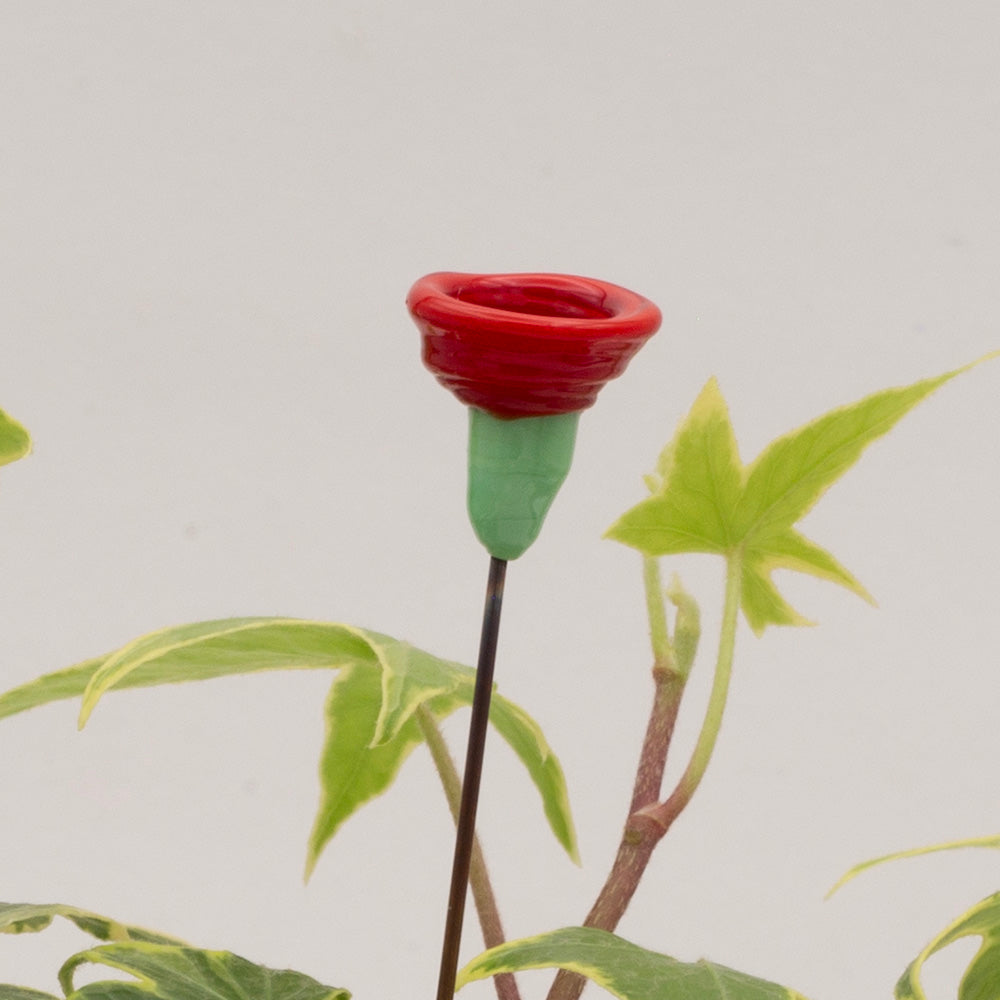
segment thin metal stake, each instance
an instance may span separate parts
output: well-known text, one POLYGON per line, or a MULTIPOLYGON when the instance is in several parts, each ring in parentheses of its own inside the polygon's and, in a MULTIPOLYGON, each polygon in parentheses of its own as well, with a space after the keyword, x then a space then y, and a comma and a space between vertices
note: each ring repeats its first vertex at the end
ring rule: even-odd
POLYGON ((484 611, 459 815, 438 986, 437 1000, 452 1000, 455 988, 469 875, 491 694, 507 561, 491 556, 484 611))

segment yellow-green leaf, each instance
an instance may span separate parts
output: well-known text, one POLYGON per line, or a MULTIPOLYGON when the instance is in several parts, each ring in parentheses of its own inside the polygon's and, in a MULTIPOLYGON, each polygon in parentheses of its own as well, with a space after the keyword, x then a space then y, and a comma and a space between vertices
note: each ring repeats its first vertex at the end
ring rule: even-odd
POLYGON ((102 941, 137 941, 166 944, 182 944, 179 940, 162 934, 122 923, 94 912, 63 904, 44 904, 0 903, 0 933, 15 934, 40 932, 50 926, 54 918, 58 916, 70 921, 80 929, 102 941))
MULTIPOLYGON (((99 657, 43 676, 0 694, 0 719, 57 701, 82 695, 97 668, 105 661, 106 657, 99 657)), ((127 679, 121 686, 128 686, 127 679)))
MULTIPOLYGON (((472 701, 475 673, 470 667, 435 657, 406 642, 353 626, 287 618, 243 618, 208 621, 164 629, 138 638, 112 653, 45 676, 0 696, 0 718, 54 701, 83 694, 82 721, 87 719, 100 698, 112 690, 204 679, 275 669, 339 669, 326 705, 327 736, 321 761, 321 802, 309 842, 307 871, 312 869, 323 846, 353 811, 389 787, 407 755, 422 739, 412 715, 423 703, 439 718, 472 701)), ((539 793, 551 830, 573 860, 578 856, 564 773, 537 725, 524 711, 496 694, 489 719, 518 755, 539 793)))
POLYGON ((910 410, 942 385, 995 353, 953 371, 906 386, 878 392, 848 406, 841 407, 772 442, 747 468, 742 465, 724 400, 714 380, 707 384, 658 462, 656 472, 646 480, 654 494, 625 513, 606 534, 651 556, 688 552, 714 553, 725 556, 741 551, 743 572, 741 605, 748 622, 758 634, 769 625, 800 625, 809 623, 782 598, 770 576, 775 569, 791 569, 834 582, 871 601, 866 589, 832 556, 793 528, 832 484, 856 462, 866 447, 890 430, 910 410))
MULTIPOLYGON (((363 666, 349 666, 341 670, 331 686, 325 709, 326 733, 320 764, 320 802, 308 843, 306 877, 310 876, 324 847, 348 818, 362 806, 387 790, 412 750, 423 742, 424 737, 411 712, 389 736, 375 740, 382 709, 384 686, 378 672, 363 666)), ((427 698, 431 710, 437 718, 444 717, 461 703, 453 694, 427 698)))
POLYGON ((827 899, 849 881, 858 875, 872 868, 888 862, 922 856, 935 853, 970 848, 981 848, 1000 849, 1000 835, 988 835, 981 837, 952 841, 894 852, 858 864, 845 873, 827 893, 827 899))
POLYGON ((782 530, 805 515, 833 482, 855 463, 868 445, 892 429, 907 412, 937 389, 978 362, 909 385, 877 392, 855 403, 838 408, 771 442, 747 469, 747 480, 735 518, 737 532, 742 536, 766 539, 771 530, 782 530))
MULTIPOLYGON (((371 670, 344 668, 332 686, 326 705, 326 736, 320 767, 321 801, 309 842, 306 871, 308 878, 328 841, 356 810, 388 788, 408 754, 425 739, 414 715, 422 704, 440 721, 460 707, 472 705, 475 673, 470 667, 436 658, 405 643, 380 636, 373 646, 382 665, 381 679, 371 670)), ((546 818, 554 835, 573 860, 578 861, 578 849, 564 774, 536 722, 518 706, 495 692, 491 701, 490 722, 518 756, 540 794, 546 818)))
POLYGON ((788 569, 808 574, 839 584, 874 605, 874 600, 865 588, 832 555, 790 527, 780 532, 776 532, 764 543, 754 539, 746 544, 742 566, 743 581, 741 595, 741 607, 748 624, 759 635, 768 624, 808 625, 813 623, 798 614, 781 596, 774 584, 770 574, 777 569, 788 569))
POLYGON ((688 963, 644 949, 613 934, 592 928, 570 927, 533 937, 507 943, 480 954, 460 971, 457 983, 459 988, 470 982, 504 973, 543 968, 560 968, 583 975, 620 1000, 780 1000, 804 1000, 801 994, 782 986, 704 960, 688 963))
POLYGON ((1000 996, 1000 892, 981 901, 947 927, 928 944, 908 967, 896 985, 894 994, 897 1000, 929 1000, 921 981, 923 966, 931 956, 950 944, 965 937, 980 937, 980 947, 963 975, 957 995, 957 1000, 994 1000, 1000 996))
POLYGON ((237 618, 209 621, 167 628, 142 636, 106 657, 93 673, 84 692, 79 725, 84 725, 101 697, 111 689, 148 684, 143 675, 145 671, 155 676, 154 684, 276 669, 337 668, 359 660, 373 660, 373 653, 363 630, 344 625, 288 618, 237 618))
POLYGON ((93 948, 74 956, 63 965, 59 975, 60 984, 67 996, 75 1000, 265 1000, 349 1000, 351 994, 345 989, 327 986, 299 972, 266 968, 228 952, 203 950, 179 946, 130 943, 93 948), (77 989, 73 982, 76 971, 84 965, 94 965, 129 974, 136 979, 126 981, 118 977, 84 985, 77 989))
MULTIPOLYGON (((491 701, 490 722, 518 756, 541 795, 544 811, 552 832, 573 861, 579 864, 579 854, 566 783, 560 762, 547 742, 538 723, 519 706, 495 692, 491 701)), ((472 704, 470 692, 468 703, 472 704)))
POLYGON ((437 696, 464 693, 466 702, 471 703, 474 674, 471 668, 438 658, 408 643, 367 631, 366 638, 381 667, 382 693, 378 718, 372 739, 373 745, 393 739, 405 723, 410 720, 419 705, 437 696))
POLYGON ((727 407, 714 377, 707 383, 671 442, 660 456, 657 471, 659 491, 622 516, 608 532, 608 536, 630 545, 651 556, 685 552, 725 553, 739 540, 731 538, 731 518, 742 491, 742 467, 727 407))
MULTIPOLYGON (((897 1000, 928 1000, 921 981, 923 965, 933 954, 962 937, 977 936, 981 938, 981 946, 965 971, 958 993, 958 1000, 994 1000, 1000 996, 1000 892, 977 904, 946 928, 926 946, 908 967, 896 985, 895 994, 897 1000)), ((941 852, 972 848, 1000 849, 1000 835, 988 835, 903 850, 875 858, 854 866, 829 890, 827 898, 856 876, 876 866, 889 862, 941 852)))
POLYGON ((0 409, 0 466, 13 462, 27 455, 31 449, 31 439, 26 429, 17 421, 0 409))
POLYGON ((0 1000, 59 1000, 54 995, 35 989, 7 984, 0 984, 0 1000))

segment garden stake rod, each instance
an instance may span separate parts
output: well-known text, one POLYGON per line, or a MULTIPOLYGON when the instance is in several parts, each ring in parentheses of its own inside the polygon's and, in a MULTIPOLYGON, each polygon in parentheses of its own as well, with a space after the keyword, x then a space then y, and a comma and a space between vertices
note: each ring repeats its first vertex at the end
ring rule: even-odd
POLYGON ((437 1000, 450 1000, 454 996, 473 843, 492 687, 507 560, 491 556, 484 609, 476 676, 457 829, 451 881, 438 984, 437 1000))

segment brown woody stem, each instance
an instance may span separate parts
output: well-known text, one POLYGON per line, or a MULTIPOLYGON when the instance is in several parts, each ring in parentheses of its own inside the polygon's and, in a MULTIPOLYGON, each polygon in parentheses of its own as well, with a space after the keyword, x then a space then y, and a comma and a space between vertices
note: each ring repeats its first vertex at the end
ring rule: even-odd
MULTIPOLYGON (((668 829, 644 812, 647 807, 657 805, 663 774, 686 679, 662 668, 654 668, 654 700, 638 765, 629 814, 615 860, 603 886, 583 925, 613 931, 624 913, 638 886, 656 845, 668 829)), ((548 995, 548 1000, 577 1000, 586 982, 579 974, 559 971, 548 995)))
MULTIPOLYGON (((652 589, 659 586, 659 577, 646 559, 645 576, 654 654, 654 701, 639 761, 629 813, 614 864, 583 925, 613 932, 636 890, 657 844, 689 803, 706 770, 720 728, 731 676, 742 574, 742 552, 728 553, 725 600, 715 675, 705 720, 691 759, 674 792, 664 802, 659 801, 664 770, 687 677, 687 667, 676 663, 673 650, 653 600, 652 589)), ((586 981, 582 976, 562 970, 557 974, 547 1000, 578 1000, 586 981)))

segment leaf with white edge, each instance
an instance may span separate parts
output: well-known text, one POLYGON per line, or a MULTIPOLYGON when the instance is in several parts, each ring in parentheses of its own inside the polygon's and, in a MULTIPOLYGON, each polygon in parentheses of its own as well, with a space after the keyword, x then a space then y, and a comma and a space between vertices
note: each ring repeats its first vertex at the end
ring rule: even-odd
POLYGON ((41 932, 50 926, 54 918, 58 916, 70 921, 83 931, 102 941, 135 941, 165 944, 182 944, 178 939, 139 927, 123 924, 111 918, 86 910, 63 904, 0 903, 0 933, 16 934, 41 932))
MULTIPOLYGON (((382 695, 380 708, 370 746, 373 751, 386 742, 394 741, 412 719, 418 706, 427 704, 439 720, 462 705, 471 705, 474 694, 475 671, 464 665, 436 657, 405 642, 367 631, 366 637, 382 668, 382 695)), ((555 835, 572 859, 578 861, 577 847, 563 771, 536 722, 518 706, 495 693, 491 701, 490 722, 518 756, 541 794, 546 816, 555 835)), ((408 742, 404 740, 394 748, 399 753, 408 742)), ((331 759, 338 753, 330 751, 331 759)))
POLYGON ((209 621, 167 628, 142 636, 106 657, 94 672, 84 693, 80 717, 81 728, 86 722, 100 698, 109 690, 146 684, 201 679, 263 670, 337 668, 356 661, 372 661, 372 649, 365 630, 343 625, 291 618, 236 618, 209 621))
MULTIPOLYGON (((306 877, 310 876, 324 847, 344 822, 360 807, 386 790, 391 784, 409 753, 425 739, 414 715, 418 707, 424 704, 437 721, 445 718, 458 708, 473 703, 475 672, 464 665, 436 659, 411 647, 420 656, 394 656, 395 690, 399 697, 390 713, 391 725, 385 727, 383 708, 386 684, 372 671, 357 667, 342 670, 332 685, 325 708, 326 736, 320 764, 321 800, 308 845, 306 877), (408 675, 408 664, 416 665, 413 676, 408 675)), ((520 759, 541 796, 544 812, 554 835, 573 860, 578 862, 578 849, 564 774, 536 722, 519 707, 496 693, 491 700, 490 722, 520 759)))
POLYGON ((714 379, 707 384, 659 460, 655 474, 646 480, 655 493, 625 513, 605 535, 653 556, 690 552, 730 555, 742 552, 741 606, 748 623, 758 635, 769 625, 803 625, 809 623, 784 600, 770 578, 775 569, 787 569, 809 574, 839 584, 874 604, 868 592, 832 555, 799 534, 793 527, 841 475, 854 465, 868 445, 885 434, 916 405, 951 379, 999 353, 995 352, 958 369, 911 385, 877 392, 853 404, 841 407, 772 442, 747 468, 742 465, 726 405, 714 379))
POLYGON ((351 994, 345 989, 327 986, 304 974, 290 970, 274 970, 254 963, 228 952, 203 950, 178 946, 133 943, 97 947, 73 956, 63 966, 59 974, 60 985, 70 1000, 266 1000, 349 1000, 351 994), (89 963, 135 976, 133 981, 115 979, 93 982, 74 989, 73 982, 76 970, 89 963))
POLYGON ((405 642, 368 631, 366 638, 381 667, 382 696, 380 710, 372 740, 374 745, 392 738, 411 717, 419 705, 439 695, 455 695, 462 691, 467 695, 470 703, 475 673, 469 667, 434 656, 405 642))
POLYGON ((842 876, 827 893, 827 899, 848 882, 860 874, 876 866, 889 862, 941 852, 971 848, 983 848, 1000 849, 1000 835, 988 835, 977 838, 971 838, 898 851, 863 862, 853 867, 842 876))
MULTIPOLYGON (((403 641, 352 626, 287 618, 243 618, 210 621, 164 629, 141 637, 114 652, 37 679, 0 696, 0 718, 54 701, 84 694, 83 720, 107 691, 278 669, 369 669, 371 677, 335 680, 326 708, 327 736, 321 763, 322 799, 309 844, 307 871, 312 869, 320 850, 346 818, 363 803, 388 788, 406 756, 422 739, 412 721, 417 707, 425 702, 439 719, 472 700, 475 672, 468 666, 437 658, 403 641), (355 773, 356 789, 344 791, 341 774, 355 773), (371 714, 377 693, 377 712, 371 714), (344 770, 338 761, 350 761, 344 770)), ((555 836, 575 861, 577 848, 563 771, 535 722, 517 706, 496 695, 490 719, 521 760, 540 793, 547 818, 555 836)))
POLYGON ((558 759, 545 739, 540 726, 519 706, 498 694, 494 694, 491 703, 490 720, 492 725, 511 747, 524 765, 541 796, 546 817, 552 831, 571 859, 576 863, 580 863, 577 841, 564 773, 558 759))
MULTIPOLYGON (((378 673, 365 667, 352 667, 341 670, 331 687, 325 708, 326 736, 320 762, 321 797, 307 849, 306 880, 310 876, 324 847, 348 818, 362 806, 384 792, 391 784, 409 753, 424 740, 416 719, 411 716, 387 739, 373 743, 381 712, 383 686, 378 673)), ((459 705, 458 699, 439 696, 431 701, 438 716, 459 705)))
POLYGON ((26 429, 19 423, 2 410, 0 410, 0 466, 13 462, 29 454, 31 450, 31 439, 26 429))
POLYGON ((693 963, 685 963, 664 955, 644 949, 613 934, 592 928, 570 927, 498 946, 479 955, 460 971, 457 982, 458 989, 472 981, 528 969, 559 968, 582 975, 621 1000, 731 1000, 804 1000, 801 994, 782 986, 703 960, 693 963))
POLYGON ((109 691, 201 680, 260 671, 290 669, 335 669, 351 662, 377 662, 365 630, 346 625, 282 617, 259 617, 215 620, 165 628, 139 637, 116 651, 43 676, 0 695, 0 719, 59 700, 85 695, 87 700, 81 717, 86 721, 100 697, 109 691))
POLYGON ((945 929, 926 946, 906 970, 896 985, 894 995, 897 1000, 928 1000, 921 981, 923 966, 931 956, 950 944, 965 937, 980 937, 981 945, 963 975, 957 994, 957 1000, 995 1000, 1000 994, 1000 892, 979 902, 945 929))
POLYGON ((60 1000, 53 995, 49 993, 31 988, 23 987, 0 983, 0 1000, 60 1000))

